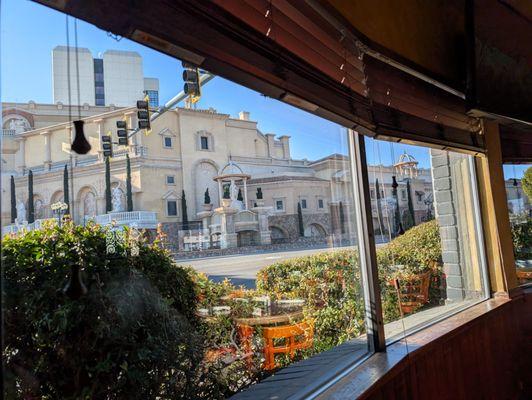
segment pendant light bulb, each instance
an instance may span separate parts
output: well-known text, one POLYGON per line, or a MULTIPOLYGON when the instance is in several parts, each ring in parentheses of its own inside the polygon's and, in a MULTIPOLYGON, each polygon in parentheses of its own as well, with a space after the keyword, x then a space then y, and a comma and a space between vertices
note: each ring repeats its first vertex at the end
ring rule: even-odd
POLYGON ((75 135, 74 140, 70 148, 78 154, 86 154, 91 150, 91 146, 87 140, 84 133, 84 120, 77 120, 73 122, 75 130, 75 135))

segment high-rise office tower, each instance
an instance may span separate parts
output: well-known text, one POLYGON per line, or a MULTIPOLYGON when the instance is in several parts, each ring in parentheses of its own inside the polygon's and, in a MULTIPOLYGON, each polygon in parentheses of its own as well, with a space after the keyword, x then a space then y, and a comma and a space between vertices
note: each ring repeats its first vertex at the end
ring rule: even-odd
POLYGON ((76 57, 76 47, 56 46, 52 52, 53 90, 54 103, 58 102, 76 104, 78 103, 78 70, 79 72, 79 104, 100 105, 133 106, 137 100, 142 99, 146 91, 150 99, 150 104, 153 108, 158 106, 158 97, 159 83, 157 78, 144 78, 143 74, 142 57, 136 52, 126 51, 108 50, 104 52, 101 58, 94 58, 88 48, 78 48, 76 57), (67 80, 70 72, 70 86, 67 80), (70 67, 66 61, 70 57, 70 67))

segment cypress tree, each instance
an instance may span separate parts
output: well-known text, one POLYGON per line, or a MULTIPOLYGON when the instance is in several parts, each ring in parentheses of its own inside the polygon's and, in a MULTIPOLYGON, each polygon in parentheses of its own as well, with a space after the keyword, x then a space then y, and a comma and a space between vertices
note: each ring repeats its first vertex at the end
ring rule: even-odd
POLYGON ((182 223, 184 231, 189 229, 188 222, 188 217, 186 199, 184 190, 182 190, 182 199, 181 203, 182 213, 182 223))
POLYGON ((408 216, 409 214, 408 221, 408 225, 407 225, 409 228, 415 226, 415 213, 412 198, 410 182, 411 181, 407 180, 406 191, 407 189, 408 210, 409 211, 408 216))
POLYGON ((110 161, 110 157, 106 157, 105 162, 105 197, 106 209, 106 213, 108 213, 112 211, 111 187, 110 161))
POLYGON ((238 202, 239 201, 243 201, 243 198, 241 189, 239 187, 239 189, 237 197, 238 202))
POLYGON ((304 236, 304 228, 303 219, 302 210, 300 202, 298 202, 297 207, 298 222, 299 234, 300 236, 304 236))
POLYGON ((342 234, 345 233, 345 216, 343 204, 340 200, 339 205, 339 213, 340 225, 340 229, 342 234))
POLYGON ((69 192, 69 181, 68 168, 66 164, 65 164, 64 168, 63 181, 63 202, 67 204, 67 207, 66 214, 70 214, 69 192))
POLYGON ((377 213, 379 229, 380 234, 383 235, 384 233, 384 226, 382 210, 381 199, 380 187, 378 179, 376 179, 375 184, 376 197, 377 213))
POLYGON ((10 186, 11 192, 10 197, 11 195, 11 223, 14 223, 17 216, 16 200, 15 185, 14 177, 15 176, 11 175, 10 182, 10 186))
POLYGON ((127 206, 127 210, 128 212, 133 211, 132 187, 131 180, 131 170, 130 159, 128 154, 126 154, 126 190, 127 206))
POLYGON ((211 201, 209 193, 209 189, 207 188, 204 194, 204 204, 211 204, 211 201))
POLYGON ((395 203, 394 218, 395 221, 394 232, 396 236, 401 235, 405 232, 404 231, 401 220, 399 206, 399 201, 397 193, 397 190, 398 184, 395 176, 392 176, 392 195, 394 199, 395 203))
POLYGON ((34 195, 33 188, 33 173, 30 169, 29 171, 28 178, 28 223, 32 223, 35 222, 34 203, 33 199, 34 195))

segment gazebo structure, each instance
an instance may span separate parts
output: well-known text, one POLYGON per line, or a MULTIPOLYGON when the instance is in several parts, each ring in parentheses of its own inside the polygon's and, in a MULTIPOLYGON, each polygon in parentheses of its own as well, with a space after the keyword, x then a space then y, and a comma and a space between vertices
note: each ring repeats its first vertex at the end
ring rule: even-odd
POLYGON ((234 208, 238 210, 248 210, 247 187, 247 180, 250 179, 250 175, 244 173, 238 164, 235 163, 231 160, 219 171, 218 175, 213 178, 218 184, 219 202, 224 208, 234 208), (238 200, 238 193, 240 189, 243 195, 243 201, 238 200), (242 184, 240 188, 236 185, 242 184))
POLYGON ((398 162, 393 165, 397 173, 408 178, 412 179, 418 176, 418 162, 413 156, 409 154, 405 151, 404 153, 399 156, 398 162))
POLYGON ((209 246, 214 246, 222 248, 229 248, 250 245, 266 245, 271 244, 271 234, 268 223, 268 216, 271 211, 271 207, 257 207, 249 208, 247 189, 247 181, 252 177, 247 174, 233 161, 229 161, 213 179, 218 183, 221 206, 211 211, 205 211, 197 214, 201 218, 204 232, 203 236, 209 240, 209 246), (242 194, 242 201, 238 197, 239 190, 242 194))

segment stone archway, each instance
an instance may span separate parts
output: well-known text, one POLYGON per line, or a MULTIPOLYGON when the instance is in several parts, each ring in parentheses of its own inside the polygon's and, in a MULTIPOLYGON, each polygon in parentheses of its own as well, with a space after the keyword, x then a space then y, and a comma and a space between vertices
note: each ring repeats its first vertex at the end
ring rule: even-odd
POLYGON ((214 209, 215 208, 219 207, 219 199, 218 186, 213 178, 217 175, 218 169, 215 163, 209 160, 201 160, 194 169, 194 180, 195 184, 194 201, 195 209, 196 213, 202 210, 202 206, 204 203, 204 195, 207 188, 209 191, 210 199, 214 209))
POLYGON ((306 237, 321 238, 326 236, 327 234, 325 228, 321 225, 317 223, 310 223, 305 229, 304 236, 306 237))
POLYGON ((269 229, 271 233, 271 240, 272 244, 275 244, 284 243, 288 241, 289 237, 288 233, 281 228, 277 226, 270 226, 269 229))
POLYGON ((78 194, 79 213, 82 219, 85 219, 85 217, 93 217, 98 214, 97 204, 97 200, 96 202, 97 197, 94 189, 86 186, 79 191, 78 194))

